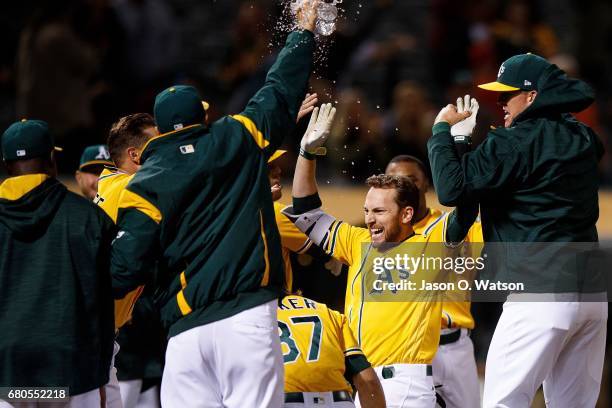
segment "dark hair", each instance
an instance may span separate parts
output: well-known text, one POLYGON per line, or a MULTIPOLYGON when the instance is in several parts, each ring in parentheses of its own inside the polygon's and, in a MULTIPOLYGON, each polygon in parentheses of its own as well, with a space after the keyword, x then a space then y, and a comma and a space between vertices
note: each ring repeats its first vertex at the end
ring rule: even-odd
POLYGON ((111 126, 107 143, 111 158, 117 166, 120 163, 125 150, 130 147, 142 148, 149 138, 143 131, 147 128, 151 127, 155 127, 155 122, 153 117, 147 113, 137 113, 131 115, 125 116, 121 118, 111 126))
POLYGON ((419 190, 409 178, 404 176, 395 176, 383 174, 370 176, 366 181, 366 185, 372 188, 395 189, 397 193, 395 199, 400 208, 411 207, 416 210, 419 205, 419 190))
POLYGON ((412 163, 416 164, 421 171, 428 180, 429 178, 429 173, 425 164, 418 158, 414 156, 410 155, 399 155, 392 158, 388 163, 387 167, 392 164, 405 162, 412 163))

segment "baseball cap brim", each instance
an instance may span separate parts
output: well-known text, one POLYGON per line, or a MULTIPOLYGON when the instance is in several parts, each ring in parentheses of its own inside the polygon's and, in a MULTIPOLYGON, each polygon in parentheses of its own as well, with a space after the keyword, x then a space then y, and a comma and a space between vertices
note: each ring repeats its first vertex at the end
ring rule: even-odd
POLYGON ((273 153, 273 155, 268 159, 268 163, 271 163, 279 158, 288 152, 285 150, 278 150, 273 153))
POLYGON ((501 92, 508 92, 520 90, 520 88, 514 87, 500 83, 495 81, 496 82, 491 82, 479 85, 478 86, 479 88, 490 91, 501 92))

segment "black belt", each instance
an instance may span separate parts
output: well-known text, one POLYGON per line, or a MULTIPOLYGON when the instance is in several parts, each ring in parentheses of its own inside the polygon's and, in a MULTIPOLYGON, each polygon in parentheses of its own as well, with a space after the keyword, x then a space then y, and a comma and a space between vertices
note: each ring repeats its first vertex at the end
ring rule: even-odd
POLYGON ((455 331, 447 334, 441 334, 440 336, 440 340, 439 345, 445 345, 453 343, 459 340, 461 336, 461 329, 459 329, 455 331))
MULTIPOLYGON (((383 379, 387 379, 392 378, 395 376, 395 368, 392 366, 384 366, 381 373, 383 379)), ((426 376, 432 376, 432 367, 431 365, 427 365, 426 370, 426 376)))
MULTIPOLYGON (((292 392, 288 393, 285 393, 285 403, 305 403, 304 397, 304 393, 300 392, 292 392)), ((333 402, 353 402, 353 398, 352 398, 351 394, 345 391, 332 391, 333 402)), ((316 400, 322 397, 314 397, 314 402, 317 403, 319 402, 316 400)))

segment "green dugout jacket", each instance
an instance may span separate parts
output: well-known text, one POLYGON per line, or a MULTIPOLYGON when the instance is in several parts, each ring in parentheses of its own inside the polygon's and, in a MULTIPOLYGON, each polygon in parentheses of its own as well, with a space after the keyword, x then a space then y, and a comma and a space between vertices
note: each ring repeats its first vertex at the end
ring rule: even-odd
POLYGON ((598 163, 603 154, 603 147, 597 135, 589 127, 575 119, 569 112, 579 112, 589 106, 594 100, 593 90, 582 81, 567 78, 563 72, 554 65, 550 65, 539 78, 537 85, 538 94, 533 104, 517 117, 510 127, 490 130, 483 144, 459 158, 456 152, 448 123, 442 122, 434 125, 428 149, 435 189, 442 205, 453 206, 476 202, 480 205, 483 232, 488 258, 483 277, 500 279, 506 282, 525 283, 524 291, 537 293, 594 292, 606 290, 602 280, 602 269, 596 266, 598 262, 596 223, 599 215, 598 200, 599 177, 598 163))
POLYGON ((267 159, 280 145, 284 137, 293 131, 299 107, 304 97, 311 70, 315 40, 311 32, 303 31, 290 34, 284 47, 268 74, 265 83, 239 115, 223 117, 208 127, 199 124, 185 127, 153 139, 145 148, 142 155, 143 165, 128 186, 121 201, 118 219, 119 232, 112 249, 112 270, 114 297, 120 297, 146 281, 155 261, 160 263, 155 303, 161 308, 161 320, 168 329, 170 337, 188 329, 228 317, 281 296, 284 277, 279 233, 276 226, 267 172, 267 159))
POLYGON ((538 94, 533 104, 515 119, 511 127, 491 130, 483 143, 460 159, 456 154, 449 124, 442 122, 433 126, 433 137, 427 142, 435 188, 442 205, 455 206, 464 202, 476 201, 480 203, 484 238, 486 242, 597 242, 596 222, 598 218, 598 189, 599 185, 598 162, 603 154, 603 147, 598 137, 589 127, 573 118, 569 113, 583 110, 593 102, 593 91, 584 82, 566 78, 564 73, 552 64, 546 70, 538 82, 538 94))

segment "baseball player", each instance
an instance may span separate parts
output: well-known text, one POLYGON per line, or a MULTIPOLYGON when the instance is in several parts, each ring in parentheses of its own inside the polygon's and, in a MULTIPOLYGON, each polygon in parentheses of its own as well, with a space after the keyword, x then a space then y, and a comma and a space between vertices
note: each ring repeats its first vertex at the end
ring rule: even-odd
POLYGON ((103 145, 93 145, 85 148, 81 156, 79 168, 75 173, 75 178, 83 195, 90 200, 94 200, 98 187, 98 179, 105 166, 112 166, 114 165, 110 159, 110 157, 107 146, 103 145))
MULTIPOLYGON (((114 364, 116 368, 111 376, 111 381, 107 387, 107 399, 115 401, 125 408, 134 408, 139 400, 149 398, 148 406, 159 406, 158 387, 152 386, 146 397, 142 394, 144 371, 147 366, 152 367, 152 372, 147 375, 154 378, 156 371, 161 379, 161 364, 160 349, 161 337, 155 323, 160 321, 151 303, 150 294, 139 299, 144 287, 139 287, 122 298, 115 300, 115 329, 118 333, 117 342, 122 348, 121 352, 115 356, 114 364), (131 319, 133 308, 138 308, 136 321, 124 330, 118 331, 131 319), (146 342, 141 341, 134 351, 132 338, 146 335, 146 342), (140 374, 128 375, 136 372, 140 374)), ((116 167, 104 169, 100 177, 95 201, 115 222, 117 218, 119 201, 121 194, 140 166, 139 159, 142 148, 147 142, 158 134, 153 117, 145 112, 124 116, 111 126, 108 139, 110 157, 116 167)), ((116 353, 120 350, 116 347, 116 353)))
POLYGON ((325 305, 297 295, 287 295, 278 305, 278 322, 285 369, 285 407, 354 407, 351 384, 346 379, 350 379, 358 391, 362 407, 372 408, 376 407, 385 408, 385 400, 381 385, 374 371, 356 341, 344 315, 330 309, 325 305))
MULTIPOLYGON (((414 233, 411 222, 414 212, 418 205, 418 191, 409 178, 383 175, 369 177, 367 183, 370 188, 364 204, 366 228, 353 227, 321 211, 315 176, 315 154, 328 136, 335 110, 328 104, 314 110, 308 129, 302 139, 300 154, 296 167, 293 186, 293 207, 284 211, 301 230, 307 232, 312 241, 334 257, 349 265, 348 281, 345 310, 349 324, 363 350, 373 365, 384 389, 387 406, 434 407, 436 400, 432 378, 431 364, 438 346, 440 330, 441 303, 434 294, 425 294, 417 301, 365 301, 372 293, 366 286, 373 275, 369 256, 389 243, 401 243, 426 248, 429 242, 460 242, 467 232, 469 225, 460 225, 457 210, 445 217, 426 235, 418 235, 414 233)), ((397 282, 402 271, 394 270, 395 276, 386 275, 397 282)))
MULTIPOLYGON (((499 93, 499 101, 504 113, 504 127, 491 130, 483 143, 459 160, 454 149, 450 127, 470 115, 450 105, 442 109, 435 122, 428 147, 434 182, 441 204, 454 205, 466 200, 479 200, 485 242, 503 242, 509 281, 526 282, 525 293, 511 293, 507 300, 488 351, 483 402, 484 407, 529 407, 538 388, 543 383, 546 405, 557 407, 594 407, 598 398, 604 359, 607 315, 607 303, 594 301, 580 302, 584 295, 576 284, 586 279, 577 275, 583 271, 567 271, 566 264, 559 267, 557 261, 566 258, 557 248, 568 248, 569 244, 540 246, 537 254, 531 258, 527 246, 508 243, 548 243, 597 242, 598 194, 598 175, 597 164, 604 151, 596 133, 567 113, 581 111, 593 102, 593 90, 581 81, 568 78, 557 66, 534 54, 521 54, 506 60, 499 69, 497 81, 481 85, 483 89, 499 93), (522 299, 538 299, 536 314, 533 304, 522 299), (531 262, 544 267, 530 268, 531 262), (511 262, 520 259, 520 265, 511 262)), ((589 269, 589 276, 594 276, 597 271, 589 269)), ((580 259, 575 258, 572 263, 579 265, 580 259)))
POLYGON ((277 150, 268 161, 268 171, 274 208, 276 224, 278 228, 281 240, 282 252, 285 274, 285 288, 288 292, 292 292, 293 282, 293 275, 290 256, 291 252, 301 254, 305 253, 311 248, 312 244, 309 238, 294 225, 281 211, 286 207, 277 201, 282 197, 282 186, 280 182, 281 173, 281 169, 275 162, 287 152, 284 150, 277 150))
MULTIPOLYGON (((475 324, 470 309, 470 302, 445 302, 443 306, 441 331, 439 347, 432 364, 433 372, 433 379, 438 399, 443 401, 446 408, 478 408, 480 404, 480 385, 478 377, 473 344, 469 336, 470 330, 474 329, 475 324)), ((416 234, 426 235, 428 228, 432 228, 438 222, 443 221, 447 214, 439 210, 427 207, 426 194, 430 187, 430 183, 425 165, 417 157, 406 155, 401 155, 393 158, 386 167, 386 174, 409 177, 419 190, 419 206, 415 213, 413 228, 416 234)), ((475 222, 470 229, 465 239, 466 242, 482 242, 482 230, 479 222, 475 222)))
MULTIPOLYGON (((3 134, 0 141, 3 161, 9 176, 0 186, 0 309, 0 387, 68 387, 69 407, 100 407, 104 400, 104 386, 108 381, 113 348, 113 309, 109 269, 110 247, 115 230, 111 219, 88 200, 67 190, 55 177, 57 172, 52 138, 45 121, 25 120, 11 125, 3 134)), ((29 407, 38 403, 0 402, 0 407, 29 407)))
POLYGON ((157 302, 161 310, 162 322, 170 331, 161 391, 162 404, 166 406, 197 407, 281 406, 283 398, 283 370, 276 310, 284 281, 279 233, 274 223, 274 215, 267 170, 267 160, 282 142, 282 137, 293 129, 310 74, 315 43, 313 33, 319 1, 303 1, 298 25, 304 30, 291 33, 270 72, 262 89, 254 96, 241 114, 224 117, 208 126, 204 124, 204 112, 198 92, 191 86, 172 86, 157 95, 154 108, 155 120, 161 134, 146 144, 140 157, 141 167, 120 196, 118 224, 120 229, 112 249, 112 271, 115 296, 122 297, 146 281, 156 261, 160 267, 157 302))

